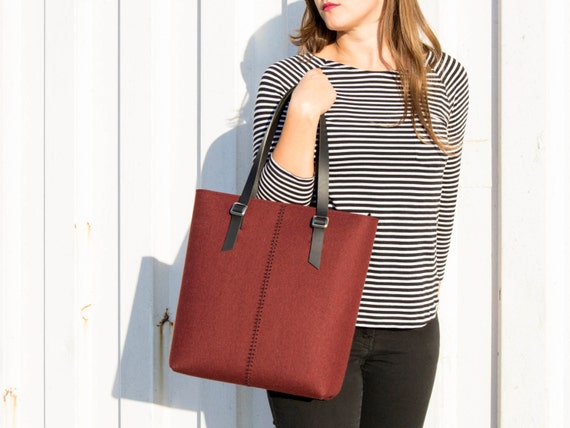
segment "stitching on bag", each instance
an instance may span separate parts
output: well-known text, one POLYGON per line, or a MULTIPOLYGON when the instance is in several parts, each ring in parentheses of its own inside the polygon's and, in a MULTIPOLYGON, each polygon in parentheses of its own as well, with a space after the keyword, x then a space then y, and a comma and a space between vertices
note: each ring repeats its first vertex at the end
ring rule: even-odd
POLYGON ((266 264, 263 280, 260 291, 254 324, 252 334, 252 338, 246 366, 245 381, 245 385, 250 385, 253 367, 260 331, 264 306, 272 271, 275 254, 277 247, 286 206, 281 206, 277 216, 266 264))

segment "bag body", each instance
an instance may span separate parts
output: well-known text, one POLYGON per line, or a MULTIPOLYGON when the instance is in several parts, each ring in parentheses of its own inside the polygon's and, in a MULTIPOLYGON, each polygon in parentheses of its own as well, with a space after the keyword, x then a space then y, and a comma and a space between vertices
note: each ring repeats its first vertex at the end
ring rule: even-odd
POLYGON ((311 222, 315 208, 253 199, 233 250, 222 252, 221 248, 229 223, 228 211, 238 196, 205 190, 197 190, 170 356, 170 364, 173 370, 190 375, 320 399, 330 399, 340 391, 350 351, 360 301, 377 225, 376 218, 329 210, 329 224, 326 231, 320 270, 307 262, 311 241, 311 222))

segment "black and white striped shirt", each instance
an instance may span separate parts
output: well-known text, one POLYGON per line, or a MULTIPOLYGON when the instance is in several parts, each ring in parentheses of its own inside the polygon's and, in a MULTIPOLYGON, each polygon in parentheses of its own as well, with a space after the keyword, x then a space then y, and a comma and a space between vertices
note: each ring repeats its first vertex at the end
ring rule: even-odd
MULTIPOLYGON (((402 122, 404 110, 398 71, 367 71, 311 55, 290 57, 274 64, 263 74, 257 96, 254 119, 254 153, 258 149, 276 105, 288 89, 294 86, 309 69, 319 67, 327 75, 337 94, 336 101, 326 114, 330 152, 330 208, 375 216, 379 223, 357 322, 357 326, 383 328, 419 328, 435 317, 438 304, 438 284, 443 278, 450 242, 458 188, 461 152, 468 107, 468 82, 466 72, 458 61, 445 54, 428 75, 428 100, 435 133, 454 148, 447 154, 443 152, 425 136, 419 139, 409 117, 402 122)), ((312 200, 314 180, 297 177, 285 170, 270 158, 263 171, 258 197, 271 200, 308 205, 312 200)), ((280 134, 281 126, 276 135, 276 143, 280 134)))

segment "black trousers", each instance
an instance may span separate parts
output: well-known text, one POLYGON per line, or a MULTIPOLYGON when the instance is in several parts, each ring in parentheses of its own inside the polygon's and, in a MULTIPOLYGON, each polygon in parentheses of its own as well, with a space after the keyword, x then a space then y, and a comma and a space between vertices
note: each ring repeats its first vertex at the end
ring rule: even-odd
POLYGON ((269 391, 268 395, 275 426, 279 428, 421 428, 424 422, 433 386, 439 354, 439 326, 437 318, 421 328, 404 330, 388 329, 356 328, 353 344, 345 378, 341 391, 335 398, 325 401, 313 400, 269 391))

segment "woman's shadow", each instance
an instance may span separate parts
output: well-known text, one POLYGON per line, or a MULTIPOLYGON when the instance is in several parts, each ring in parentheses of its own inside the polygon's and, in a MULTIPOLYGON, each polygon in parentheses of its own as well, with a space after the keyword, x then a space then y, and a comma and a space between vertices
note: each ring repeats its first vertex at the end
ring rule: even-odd
MULTIPOLYGON (((151 256, 145 257, 140 262, 139 273, 126 335, 112 393, 117 398, 151 403, 196 412, 197 427, 201 426, 201 414, 205 416, 208 428, 227 428, 229 421, 236 421, 236 427, 271 426, 271 420, 264 391, 196 378, 175 373, 168 367, 170 343, 188 236, 182 240, 177 256, 172 264, 164 263, 151 256)), ((299 22, 304 8, 304 1, 300 1, 284 6, 283 13, 267 22, 250 36, 241 65, 241 72, 246 88, 241 108, 234 119, 236 125, 229 131, 221 135, 210 145, 199 175, 199 187, 233 194, 240 190, 251 165, 252 135, 252 122, 255 97, 260 77, 266 67, 277 60, 295 53, 295 47, 289 44, 287 49, 276 49, 274 41, 281 37, 279 45, 284 46, 284 28, 295 29, 299 22), (236 153, 236 157, 228 156, 227 153, 236 153)), ((217 112, 202 112, 204 117, 217 112)))

